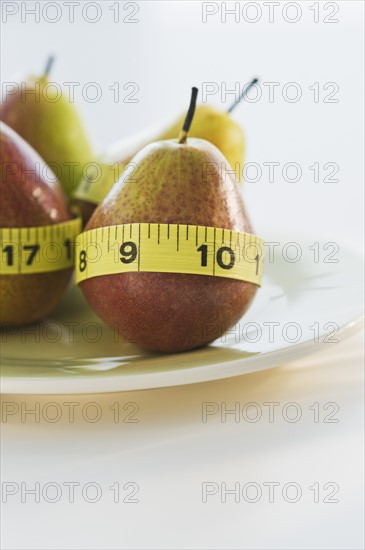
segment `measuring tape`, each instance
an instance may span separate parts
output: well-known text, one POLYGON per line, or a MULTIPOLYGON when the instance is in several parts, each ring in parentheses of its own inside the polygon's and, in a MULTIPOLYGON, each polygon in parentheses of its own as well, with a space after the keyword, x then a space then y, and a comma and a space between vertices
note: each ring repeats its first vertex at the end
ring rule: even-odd
POLYGON ((84 232, 76 237, 76 284, 90 278, 112 274, 132 272, 149 272, 194 274, 228 278, 249 282, 260 286, 262 277, 264 241, 255 235, 211 227, 177 224, 132 223, 98 228, 84 232))
POLYGON ((1 258, 0 263, 0 275, 32 274, 37 273, 51 272, 74 267, 74 246, 75 238, 80 232, 82 227, 81 218, 75 218, 69 221, 52 225, 24 228, 0 228, 0 237, 1 258))

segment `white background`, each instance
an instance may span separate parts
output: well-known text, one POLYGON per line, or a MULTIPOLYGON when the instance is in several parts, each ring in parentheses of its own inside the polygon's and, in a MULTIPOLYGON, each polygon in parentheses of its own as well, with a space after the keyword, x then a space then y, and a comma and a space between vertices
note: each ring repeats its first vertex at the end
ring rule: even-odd
MULTIPOLYGON (((95 424, 85 422, 51 424, 14 421, 3 425, 3 480, 97 482, 103 487, 103 498, 96 504, 86 503, 80 496, 73 505, 62 499, 59 503, 21 504, 18 497, 3 506, 3 548, 278 548, 362 548, 361 502, 361 410, 360 341, 357 337, 338 348, 295 365, 222 382, 131 394, 78 398, 81 404, 96 400, 102 405, 105 419, 95 424), (213 421, 204 425, 201 421, 201 401, 301 403, 304 418, 298 423, 260 421, 256 424, 213 421), (219 495, 202 505, 201 482, 295 482, 303 488, 303 499, 294 505, 279 499, 270 504, 264 498, 257 504, 221 502, 219 495), (108 407, 115 402, 137 401, 141 409, 138 424, 114 424, 108 407), (109 486, 116 482, 136 481, 140 484, 139 504, 114 504, 109 486), (335 481, 342 488, 339 504, 313 503, 313 492, 307 488, 315 482, 335 481), (333 402, 340 404, 339 423, 314 423, 310 404, 333 402)), ((240 15, 237 23, 232 15, 221 21, 222 5, 217 3, 218 13, 203 23, 201 2, 138 2, 137 23, 121 22, 131 10, 120 7, 120 23, 114 23, 110 2, 99 2, 101 19, 93 24, 82 19, 82 0, 72 23, 68 22, 68 8, 58 1, 61 19, 53 24, 25 13, 35 2, 3 2, 2 47, 2 81, 12 81, 17 73, 39 73, 49 53, 58 56, 51 77, 58 82, 80 82, 75 98, 97 151, 101 151, 113 142, 186 109, 192 84, 202 89, 206 82, 226 83, 228 89, 257 75, 261 81, 262 98, 255 103, 244 102, 233 114, 243 126, 247 141, 246 161, 260 163, 264 173, 259 182, 245 184, 246 200, 258 234, 261 227, 285 228, 290 240, 301 234, 314 235, 319 242, 334 241, 358 252, 362 251, 363 147, 363 2, 328 3, 338 8, 337 23, 323 23, 333 9, 319 2, 319 22, 314 24, 313 2, 296 2, 302 13, 297 23, 286 22, 282 13, 293 19, 294 13, 286 2, 275 8, 274 21, 270 23, 268 7, 257 2, 263 13, 256 23, 246 21, 255 17, 255 10, 240 15), (338 183, 313 182, 312 164, 338 163, 338 183), (280 168, 289 161, 300 164, 303 174, 298 183, 284 182, 280 168), (97 82, 102 92, 101 100, 93 104, 82 97, 81 89, 90 82, 97 82), (301 87, 302 98, 295 103, 283 100, 283 86, 294 81, 301 87), (337 103, 324 103, 324 84, 331 82, 338 84, 337 103), (138 83, 137 103, 123 103, 127 82, 138 83), (280 162, 274 183, 269 182, 263 162, 280 162), (279 82, 272 104, 264 82, 279 82), (4 5, 20 8, 4 25, 4 5), (122 99, 115 103, 110 86, 119 81, 122 99), (319 82, 320 100, 316 103, 310 86, 319 82)), ((52 402, 54 398, 28 398, 29 404, 52 402)), ((223 102, 219 93, 208 100, 218 106, 223 102)), ((56 10, 50 6, 47 18, 55 18, 56 10)), ((229 95, 223 109, 234 99, 229 95)), ((92 6, 87 16, 95 17, 92 6)), ((25 399, 13 396, 18 404, 25 399)), ((67 396, 56 399, 61 404, 67 396)))

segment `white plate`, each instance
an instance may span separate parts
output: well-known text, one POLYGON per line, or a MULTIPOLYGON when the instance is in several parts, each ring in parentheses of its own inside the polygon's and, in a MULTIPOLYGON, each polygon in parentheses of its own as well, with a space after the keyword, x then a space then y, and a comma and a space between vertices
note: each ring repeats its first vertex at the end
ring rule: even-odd
MULTIPOLYGON (((284 243, 293 239, 276 239, 283 244, 275 248, 274 262, 267 257, 263 285, 250 309, 233 331, 206 348, 182 354, 160 355, 145 352, 130 343, 117 342, 114 333, 94 315, 77 288, 73 288, 53 316, 35 326, 19 329, 13 334, 2 331, 2 368, 1 389, 3 393, 38 394, 62 394, 110 392, 153 388, 195 383, 231 377, 274 367, 329 346, 349 335, 359 328, 362 322, 362 261, 342 248, 336 254, 330 246, 325 253, 320 245, 320 261, 314 262, 315 250, 309 248, 317 240, 296 240, 300 245, 303 255, 295 264, 283 258, 284 243), (325 257, 329 260, 338 260, 337 264, 324 262, 325 257)), ((295 247, 286 249, 291 258, 295 255, 295 247)))

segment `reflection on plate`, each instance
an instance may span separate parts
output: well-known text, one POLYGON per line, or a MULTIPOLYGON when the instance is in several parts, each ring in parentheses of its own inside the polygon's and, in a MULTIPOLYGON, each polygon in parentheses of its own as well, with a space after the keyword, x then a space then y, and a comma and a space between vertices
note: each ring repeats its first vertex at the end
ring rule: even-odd
POLYGON ((215 380, 270 368, 326 347, 331 346, 360 327, 362 314, 362 261, 342 248, 333 258, 339 262, 324 262, 325 254, 319 262, 314 262, 314 250, 309 248, 316 241, 299 241, 301 248, 301 257, 296 263, 284 258, 283 246, 275 247, 274 262, 267 255, 263 284, 251 308, 236 326, 209 347, 181 354, 161 355, 146 352, 134 346, 132 342, 125 342, 94 315, 77 287, 70 290, 65 300, 53 315, 39 324, 17 329, 2 330, 2 368, 1 389, 3 393, 67 393, 94 393, 143 389, 186 384, 215 380))

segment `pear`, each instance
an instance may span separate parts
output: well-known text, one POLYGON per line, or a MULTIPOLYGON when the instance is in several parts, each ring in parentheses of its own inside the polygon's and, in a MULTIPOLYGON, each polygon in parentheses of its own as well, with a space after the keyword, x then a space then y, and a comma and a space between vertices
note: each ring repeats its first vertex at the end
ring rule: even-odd
POLYGON ((56 174, 66 194, 71 195, 81 178, 85 165, 93 159, 93 153, 78 114, 75 108, 58 85, 49 82, 48 75, 54 58, 49 58, 45 73, 38 77, 30 77, 19 85, 17 91, 4 97, 0 109, 0 119, 22 136, 41 156, 56 174))
MULTIPOLYGON (((208 141, 197 138, 186 138, 194 111, 197 89, 193 88, 192 100, 184 126, 179 139, 160 141, 146 146, 133 159, 140 169, 131 176, 121 177, 95 212, 86 226, 86 230, 113 225, 144 222, 153 223, 175 223, 222 228, 253 233, 243 202, 238 185, 231 173, 227 160, 217 148, 208 141), (210 169, 205 170, 208 162, 210 169)), ((105 322, 127 340, 134 326, 133 342, 146 349, 162 352, 179 352, 201 347, 214 340, 240 319, 251 303, 257 288, 254 284, 232 279, 191 274, 148 272, 132 272, 94 277, 81 281, 80 286, 89 304, 105 322)))
POLYGON ((123 165, 116 162, 112 163, 101 157, 91 164, 87 171, 85 171, 76 191, 73 196, 73 203, 80 213, 84 225, 87 223, 95 209, 97 204, 101 203, 123 171, 123 165))
MULTIPOLYGON (((1 169, 0 192, 1 197, 0 210, 0 228, 12 228, 42 226, 68 221, 72 216, 60 185, 39 155, 18 135, 3 123, 0 123, 1 169)), ((0 324, 6 324, 13 323, 19 325, 39 320, 51 312, 60 301, 69 283, 72 273, 71 268, 48 273, 7 275, 0 275, 0 324)))
MULTIPOLYGON (((213 144, 221 151, 228 161, 229 165, 233 168, 236 176, 237 182, 241 181, 245 146, 244 136, 241 126, 231 117, 231 113, 254 85, 259 81, 256 77, 244 89, 240 97, 226 111, 207 104, 201 104, 196 107, 195 114, 189 133, 191 137, 195 137, 207 140, 213 144)), ((104 155, 117 161, 121 167, 129 163, 138 150, 143 146, 155 141, 174 139, 179 134, 184 122, 185 115, 181 115, 171 126, 160 129, 157 135, 150 135, 147 140, 137 135, 130 140, 137 143, 137 150, 132 151, 126 139, 110 148, 112 149, 104 155)), ((83 215, 83 219, 87 221, 99 202, 95 197, 105 197, 113 183, 111 172, 106 170, 105 176, 93 184, 96 192, 88 197, 84 195, 85 181, 81 182, 75 193, 76 203, 79 207, 83 215)))

